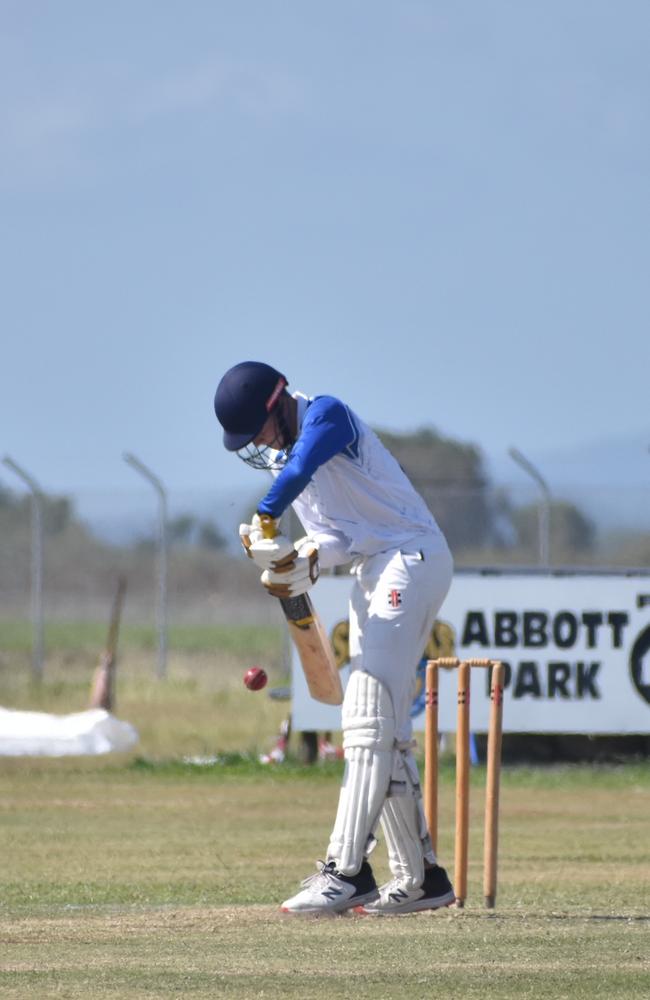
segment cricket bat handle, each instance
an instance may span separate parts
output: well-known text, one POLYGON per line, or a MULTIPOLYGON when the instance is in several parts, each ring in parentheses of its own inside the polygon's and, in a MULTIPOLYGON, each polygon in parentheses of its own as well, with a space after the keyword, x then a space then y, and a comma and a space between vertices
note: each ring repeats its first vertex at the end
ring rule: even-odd
POLYGON ((259 515, 263 537, 267 539, 273 539, 277 534, 277 521, 268 514, 263 514, 259 515))

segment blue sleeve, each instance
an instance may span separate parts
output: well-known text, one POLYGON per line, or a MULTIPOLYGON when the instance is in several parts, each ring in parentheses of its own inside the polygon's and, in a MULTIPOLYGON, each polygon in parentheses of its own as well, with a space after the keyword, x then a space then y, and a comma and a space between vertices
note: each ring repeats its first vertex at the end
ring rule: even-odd
POLYGON ((276 518, 302 493, 318 467, 339 453, 354 447, 358 434, 350 412, 342 402, 330 396, 319 396, 308 405, 299 437, 293 447, 287 463, 274 481, 273 485, 258 506, 258 512, 268 514, 276 518))

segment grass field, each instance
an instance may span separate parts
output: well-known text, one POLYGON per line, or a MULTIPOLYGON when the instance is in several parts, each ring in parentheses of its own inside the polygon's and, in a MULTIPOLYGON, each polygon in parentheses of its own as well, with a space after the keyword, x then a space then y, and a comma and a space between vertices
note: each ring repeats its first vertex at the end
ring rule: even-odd
MULTIPOLYGON (((473 769, 470 890, 467 908, 384 920, 350 916, 323 920, 284 918, 277 909, 323 853, 336 805, 341 765, 263 767, 255 761, 258 750, 269 747, 286 706, 241 688, 241 672, 250 662, 247 643, 219 650, 173 651, 168 681, 153 680, 149 651, 126 643, 118 688, 118 715, 137 725, 142 740, 135 753, 107 758, 67 760, 2 760, 0 769, 0 996, 4 998, 172 998, 181 997, 422 998, 431 996, 517 998, 647 998, 650 994, 650 763, 638 762, 616 767, 505 768, 503 777, 499 892, 495 914, 481 906, 481 850, 482 768, 473 769), (231 763, 200 766, 183 762, 185 755, 232 750, 231 763)), ((82 708, 90 674, 83 650, 53 653, 40 691, 27 684, 24 653, 5 649, 0 660, 1 702, 60 711, 82 708)), ((453 829, 453 761, 444 759, 442 773, 441 861, 451 864, 453 829)), ((281 644, 259 637, 273 678, 281 680, 281 644)), ((374 863, 379 878, 388 875, 381 843, 374 863)))

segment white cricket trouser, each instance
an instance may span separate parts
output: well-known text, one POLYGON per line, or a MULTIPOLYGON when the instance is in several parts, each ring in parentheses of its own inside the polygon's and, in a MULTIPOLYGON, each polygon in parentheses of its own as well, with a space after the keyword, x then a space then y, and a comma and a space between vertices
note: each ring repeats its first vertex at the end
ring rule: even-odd
POLYGON ((419 797, 417 766, 409 748, 412 731, 410 712, 414 694, 416 670, 437 613, 448 590, 452 575, 452 560, 444 538, 433 538, 364 559, 357 569, 350 605, 350 651, 351 673, 343 703, 342 720, 346 766, 336 816, 327 855, 344 875, 356 875, 371 844, 380 812, 387 841, 391 871, 411 889, 421 885, 424 874, 424 858, 434 860, 419 797))
POLYGON ((408 741, 412 735, 410 711, 415 691, 416 671, 436 616, 450 587, 453 569, 453 561, 444 537, 435 536, 430 539, 417 538, 412 545, 380 553, 362 561, 358 568, 350 602, 350 661, 352 670, 360 669, 377 678, 389 691, 394 708, 396 741, 408 741))

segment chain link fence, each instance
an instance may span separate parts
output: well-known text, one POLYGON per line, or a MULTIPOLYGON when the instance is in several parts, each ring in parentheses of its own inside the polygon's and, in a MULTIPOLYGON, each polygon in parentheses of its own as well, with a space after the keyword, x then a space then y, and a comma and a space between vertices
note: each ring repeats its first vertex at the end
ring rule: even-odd
MULTIPOLYGON (((46 619, 73 620, 104 620, 119 576, 125 576, 129 588, 124 620, 142 623, 154 622, 160 595, 160 573, 165 573, 168 622, 206 624, 274 620, 273 609, 239 547, 236 525, 251 514, 255 500, 236 495, 169 493, 163 539, 155 499, 141 493, 130 493, 42 498, 41 571, 36 568, 33 497, 5 492, 0 507, 0 618, 28 619, 33 609, 33 586, 42 586, 42 611, 46 619)), ((536 566, 547 559, 551 567, 641 567, 650 565, 650 491, 601 487, 585 491, 584 497, 556 495, 545 511, 533 492, 520 488, 467 489, 424 482, 417 484, 449 539, 457 566, 536 566)))
MULTIPOLYGON (((267 626, 274 639, 276 671, 288 668, 289 655, 275 601, 270 600, 259 584, 256 572, 240 550, 237 525, 250 517, 258 495, 168 492, 163 525, 155 496, 147 491, 39 497, 39 510, 29 493, 11 492, 0 486, 0 669, 5 687, 17 663, 25 664, 31 648, 33 678, 43 672, 43 629, 67 623, 98 623, 104 634, 120 579, 127 581, 122 623, 148 630, 150 651, 156 629, 171 629, 170 653, 173 649, 174 629, 216 626, 267 626), (24 654, 18 659, 6 653, 17 627, 25 632, 24 654)), ((545 562, 556 568, 638 568, 650 566, 650 489, 595 487, 582 492, 556 490, 545 510, 534 490, 523 487, 466 488, 425 479, 416 482, 448 537, 457 567, 535 566, 545 562)), ((516 753, 559 756, 556 738, 527 739, 516 753)), ((169 642, 166 635, 159 638, 158 662, 149 654, 147 669, 165 674, 163 650, 169 642)), ((303 532, 295 517, 288 517, 284 529, 295 537, 303 532)), ((647 753, 647 747, 634 744, 629 752, 647 753)), ((621 740, 616 752, 627 752, 628 742, 621 740)), ((584 753, 585 738, 571 753, 584 753)), ((314 743, 317 734, 306 734, 314 743)))

